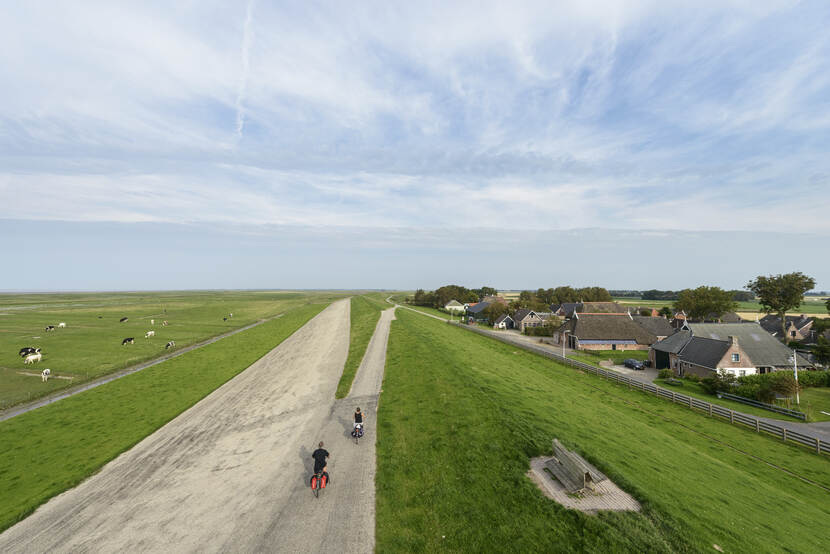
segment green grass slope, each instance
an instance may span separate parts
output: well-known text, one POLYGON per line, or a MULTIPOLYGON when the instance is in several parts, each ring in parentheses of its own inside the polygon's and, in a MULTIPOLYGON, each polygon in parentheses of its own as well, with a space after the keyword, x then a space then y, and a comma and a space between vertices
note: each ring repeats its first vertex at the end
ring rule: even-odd
POLYGON ((362 296, 351 297, 350 318, 350 342, 349 353, 336 392, 336 398, 343 398, 347 396, 350 390, 357 371, 364 356, 380 316, 381 311, 392 306, 382 304, 377 298, 371 299, 362 296))
POLYGON ((378 425, 377 544, 378 552, 641 552, 711 552, 715 543, 727 552, 826 551, 826 523, 830 518, 830 484, 830 461, 814 454, 735 427, 489 339, 401 309, 391 331, 378 425), (565 509, 545 497, 526 476, 530 457, 549 454, 554 436, 575 449, 641 502, 642 513, 606 513, 590 516, 565 509), (793 476, 792 472, 814 481, 813 485, 793 476))
POLYGON ((324 303, 294 308, 280 318, 163 363, 0 423, 0 532, 26 515, 51 497, 78 484, 108 462, 168 422, 256 361, 288 337, 324 308, 324 303))

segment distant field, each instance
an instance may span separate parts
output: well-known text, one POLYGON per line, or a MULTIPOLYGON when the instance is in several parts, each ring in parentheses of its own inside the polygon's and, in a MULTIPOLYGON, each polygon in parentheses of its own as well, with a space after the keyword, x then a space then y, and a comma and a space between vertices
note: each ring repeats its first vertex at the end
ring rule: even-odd
MULTIPOLYGON (((819 297, 806 297, 800 308, 787 313, 793 315, 804 314, 824 317, 828 317, 828 312, 824 303, 826 299, 819 297)), ((660 300, 642 300, 638 298, 624 297, 615 297, 614 300, 625 305, 631 305, 659 309, 665 306, 672 307, 674 301, 660 300)), ((763 315, 759 302, 739 302, 737 312, 751 315, 753 320, 756 313, 763 315)))
POLYGON ((794 446, 710 418, 495 341, 401 309, 392 325, 378 424, 377 552, 714 552, 718 549, 727 552, 826 552, 825 527, 830 518, 828 491, 791 475, 795 473, 830 488, 830 460, 794 446), (590 516, 567 510, 545 497, 526 476, 530 457, 549 454, 554 436, 576 449, 643 504, 642 513, 606 513, 590 516))
POLYGON ((63 389, 111 372, 160 356, 165 352, 165 344, 171 340, 180 348, 312 302, 324 302, 344 295, 333 293, 274 292, 230 292, 208 291, 200 292, 0 295, 0 409, 63 389), (25 365, 17 352, 24 346, 41 347, 44 360, 37 364, 25 365), (42 383, 38 373, 45 368, 50 368, 53 376, 47 383, 42 383), (56 325, 63 321, 68 326, 48 333, 43 330, 46 325, 56 325), (122 346, 121 341, 127 337, 134 337, 135 344, 122 346), (155 330, 156 336, 145 340, 144 335, 147 330, 155 330), (129 317, 126 323, 118 323, 121 317, 129 317), (164 320, 169 322, 168 326, 161 325, 164 320))

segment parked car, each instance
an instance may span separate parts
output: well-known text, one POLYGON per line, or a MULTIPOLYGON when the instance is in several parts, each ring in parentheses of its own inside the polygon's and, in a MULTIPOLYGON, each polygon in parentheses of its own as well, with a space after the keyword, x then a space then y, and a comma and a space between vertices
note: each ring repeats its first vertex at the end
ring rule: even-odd
POLYGON ((625 367, 636 370, 643 370, 644 366, 643 362, 633 359, 624 359, 623 363, 625 367))

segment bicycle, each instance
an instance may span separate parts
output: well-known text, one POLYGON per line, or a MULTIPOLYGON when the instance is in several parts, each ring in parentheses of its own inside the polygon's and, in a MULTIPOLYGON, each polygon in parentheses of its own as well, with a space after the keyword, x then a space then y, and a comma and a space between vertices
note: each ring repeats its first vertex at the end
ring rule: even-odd
POLYGON ((353 435, 355 440, 355 444, 359 444, 359 440, 363 435, 363 425, 360 423, 355 423, 354 426, 353 435))
POLYGON ((310 481, 311 488, 315 498, 318 498, 321 492, 326 486, 328 482, 328 474, 322 470, 321 470, 313 475, 310 481))

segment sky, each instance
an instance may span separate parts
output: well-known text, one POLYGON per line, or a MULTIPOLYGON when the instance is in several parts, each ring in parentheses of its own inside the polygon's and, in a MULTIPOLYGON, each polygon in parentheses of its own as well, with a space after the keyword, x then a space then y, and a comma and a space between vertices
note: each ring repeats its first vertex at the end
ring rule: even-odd
POLYGON ((620 289, 676 289, 707 284, 739 289, 757 275, 801 270, 817 279, 817 288, 830 289, 830 7, 826 2, 765 1, 629 2, 274 2, 256 0, 245 2, 24 2, 5 5, 0 30, 0 249, 13 262, 0 275, 0 290, 115 290, 213 288, 432 288, 448 283, 509 289, 596 285, 620 289))

